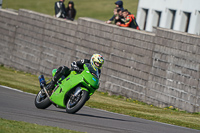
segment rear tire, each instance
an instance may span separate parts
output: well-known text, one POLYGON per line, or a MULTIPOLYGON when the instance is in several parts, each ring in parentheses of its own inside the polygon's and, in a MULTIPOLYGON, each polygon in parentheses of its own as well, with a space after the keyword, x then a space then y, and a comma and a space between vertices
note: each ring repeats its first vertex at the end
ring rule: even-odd
POLYGON ((35 99, 35 106, 39 109, 45 109, 49 107, 52 103, 51 102, 47 96, 46 94, 42 94, 41 90, 42 91, 41 89, 36 96, 35 99))
POLYGON ((73 95, 71 95, 68 99, 66 105, 66 112, 72 114, 73 114, 80 110, 84 105, 87 100, 88 100, 89 96, 89 92, 84 90, 82 90, 77 96, 75 99, 73 95))

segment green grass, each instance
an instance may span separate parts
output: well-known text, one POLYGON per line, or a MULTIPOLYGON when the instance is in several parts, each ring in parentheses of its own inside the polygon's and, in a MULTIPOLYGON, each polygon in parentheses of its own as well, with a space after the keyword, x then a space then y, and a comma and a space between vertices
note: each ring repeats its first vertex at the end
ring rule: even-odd
MULTIPOLYGON (((113 15, 113 9, 115 8, 115 4, 114 3, 118 0, 73 0, 75 4, 75 9, 77 10, 77 14, 75 19, 78 19, 78 17, 88 17, 97 19, 105 21, 106 20, 110 19, 113 15)), ((57 1, 55 0, 13 0, 3 0, 3 4, 2 7, 5 8, 9 8, 17 10, 22 9, 26 9, 31 10, 42 13, 47 14, 53 16, 54 14, 54 3, 57 1)), ((136 15, 138 3, 138 0, 123 0, 124 6, 124 8, 129 10, 129 11, 135 15, 136 15)), ((65 3, 66 7, 67 6, 68 0, 66 0, 65 3)))
POLYGON ((44 126, 39 125, 35 124, 32 124, 24 122, 17 121, 7 120, 0 118, 0 133, 82 133, 80 132, 69 130, 64 129, 56 127, 44 126))
POLYGON ((22 90, 23 91, 29 92, 32 93, 37 93, 38 91, 38 82, 39 84, 38 77, 36 75, 32 75, 29 73, 24 73, 24 72, 12 69, 11 69, 4 67, 1 66, 0 69, 0 84, 3 85, 11 87, 22 90))
MULTIPOLYGON (((117 113, 128 115, 135 117, 161 122, 176 125, 186 127, 200 130, 200 113, 188 113, 185 111, 181 111, 178 109, 171 106, 166 108, 159 108, 152 105, 148 105, 142 102, 133 99, 122 97, 124 96, 110 96, 106 93, 102 92, 95 92, 94 94, 86 104, 86 106, 92 107, 93 108, 97 108, 117 113)), ((28 92, 36 93, 40 90, 39 85, 38 76, 16 70, 2 66, 0 66, 0 84, 3 85, 8 86, 22 90, 28 92)))

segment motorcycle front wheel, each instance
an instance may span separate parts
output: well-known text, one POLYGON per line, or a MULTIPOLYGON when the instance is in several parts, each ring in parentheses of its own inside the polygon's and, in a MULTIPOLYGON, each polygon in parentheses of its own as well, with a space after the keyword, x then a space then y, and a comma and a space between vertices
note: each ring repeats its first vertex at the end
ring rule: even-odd
POLYGON ((66 112, 72 114, 73 114, 80 110, 88 99, 89 95, 88 91, 83 90, 76 96, 75 96, 72 94, 69 98, 66 104, 66 112))
POLYGON ((40 90, 36 96, 35 99, 35 106, 40 109, 44 109, 50 106, 52 103, 49 99, 45 93, 42 93, 43 90, 40 90))

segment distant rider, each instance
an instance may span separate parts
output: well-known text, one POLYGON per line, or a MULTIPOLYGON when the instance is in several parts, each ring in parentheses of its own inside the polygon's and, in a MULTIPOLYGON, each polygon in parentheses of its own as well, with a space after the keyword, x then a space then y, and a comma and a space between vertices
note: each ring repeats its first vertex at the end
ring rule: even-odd
POLYGON ((83 69, 83 65, 86 63, 89 63, 94 67, 98 68, 99 72, 99 74, 101 74, 101 70, 102 66, 104 63, 104 59, 102 55, 98 54, 93 54, 90 60, 86 59, 85 59, 78 61, 73 61, 71 65, 71 70, 68 67, 64 66, 60 66, 57 70, 54 77, 53 76, 52 80, 46 88, 48 90, 53 90, 55 86, 55 85, 59 79, 63 76, 67 77, 70 73, 72 71, 70 70, 81 71, 79 70, 83 69))

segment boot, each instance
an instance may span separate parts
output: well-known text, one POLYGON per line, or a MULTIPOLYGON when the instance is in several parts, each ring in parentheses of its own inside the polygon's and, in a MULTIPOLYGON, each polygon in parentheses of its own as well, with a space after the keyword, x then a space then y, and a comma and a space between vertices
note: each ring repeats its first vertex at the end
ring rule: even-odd
POLYGON ((41 75, 38 77, 40 84, 40 88, 43 89, 43 86, 46 86, 46 82, 44 77, 45 76, 41 75))

